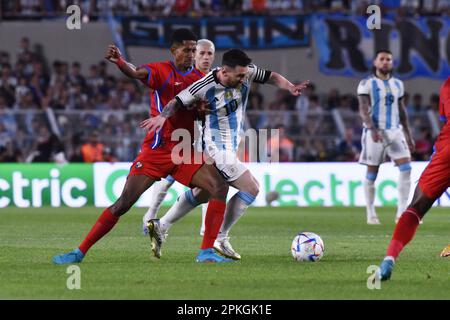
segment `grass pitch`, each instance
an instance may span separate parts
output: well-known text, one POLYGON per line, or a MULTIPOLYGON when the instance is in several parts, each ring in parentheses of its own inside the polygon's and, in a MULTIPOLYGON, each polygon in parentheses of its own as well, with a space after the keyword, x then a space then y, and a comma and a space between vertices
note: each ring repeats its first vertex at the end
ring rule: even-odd
POLYGON ((123 217, 112 231, 92 248, 80 266, 81 274, 81 290, 67 290, 67 266, 56 266, 50 261, 53 255, 74 249, 88 232, 102 210, 97 208, 87 207, 82 209, 54 208, 29 209, 9 208, 0 210, 0 298, 5 299, 450 299, 450 258, 439 258, 440 250, 450 242, 450 217, 446 208, 434 208, 428 213, 415 238, 402 253, 394 271, 392 281, 381 283, 381 289, 368 290, 367 285, 369 265, 378 265, 383 257, 394 227, 394 208, 379 208, 380 226, 366 226, 364 208, 251 208, 234 227, 231 240, 234 247, 243 257, 242 261, 233 264, 217 265, 196 263, 194 259, 201 242, 199 231, 201 217, 198 209, 173 226, 163 248, 161 261, 152 257, 149 239, 141 234, 141 219, 144 209, 134 209, 123 217), (319 234, 324 240, 325 254, 322 260, 316 263, 294 262, 290 252, 291 241, 299 231, 311 231, 319 234))

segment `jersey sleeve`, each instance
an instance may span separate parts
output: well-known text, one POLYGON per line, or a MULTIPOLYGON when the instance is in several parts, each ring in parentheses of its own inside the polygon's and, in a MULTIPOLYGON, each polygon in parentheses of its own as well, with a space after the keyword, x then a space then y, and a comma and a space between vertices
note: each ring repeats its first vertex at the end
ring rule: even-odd
POLYGON ((196 101, 204 97, 204 94, 202 89, 200 86, 202 82, 203 78, 193 83, 187 88, 178 93, 175 97, 175 99, 185 107, 187 107, 196 101))
POLYGON ((142 65, 141 68, 143 68, 147 69, 148 73, 148 75, 146 79, 141 79, 141 82, 146 86, 150 88, 155 90, 159 89, 161 85, 162 85, 161 80, 160 68, 157 63, 150 63, 148 64, 142 65))
POLYGON ((357 95, 369 95, 370 93, 370 85, 368 80, 366 79, 362 79, 364 80, 361 80, 357 88, 357 95))
POLYGON ((394 81, 398 81, 399 87, 399 96, 398 94, 399 99, 403 98, 405 94, 404 88, 404 84, 403 81, 397 80, 394 81))
POLYGON ((267 82, 269 79, 272 71, 268 70, 262 69, 253 64, 250 64, 249 67, 248 77, 250 82, 254 82, 263 84, 267 82))

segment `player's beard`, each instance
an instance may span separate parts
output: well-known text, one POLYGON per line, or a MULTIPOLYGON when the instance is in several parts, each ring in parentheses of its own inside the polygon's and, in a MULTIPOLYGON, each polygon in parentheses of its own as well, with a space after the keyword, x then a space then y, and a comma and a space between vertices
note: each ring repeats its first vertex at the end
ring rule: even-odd
POLYGON ((379 68, 378 71, 382 74, 386 76, 386 75, 390 75, 392 72, 393 68, 379 68))

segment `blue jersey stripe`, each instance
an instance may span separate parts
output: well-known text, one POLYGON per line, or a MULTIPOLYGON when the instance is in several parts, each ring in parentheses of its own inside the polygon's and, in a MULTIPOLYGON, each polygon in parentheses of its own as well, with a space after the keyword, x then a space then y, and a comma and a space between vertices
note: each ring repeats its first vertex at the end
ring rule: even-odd
MULTIPOLYGON (((155 90, 154 92, 155 102, 158 112, 161 113, 162 111, 162 105, 161 105, 158 93, 159 92, 155 90)), ((154 138, 154 142, 152 146, 151 145, 151 149, 155 149, 160 143, 161 142, 160 135, 159 131, 155 134, 154 138)))
POLYGON ((388 80, 383 80, 386 92, 385 102, 386 106, 386 129, 391 129, 392 125, 392 109, 393 97, 391 89, 388 80))
POLYGON ((210 112, 209 116, 210 126, 210 131, 212 136, 211 138, 219 149, 223 149, 224 147, 221 137, 219 129, 219 122, 217 112, 215 97, 215 87, 211 87, 206 93, 206 98, 210 105, 210 112))
POLYGON ((231 135, 231 139, 233 146, 233 150, 237 150, 237 141, 238 133, 237 122, 236 111, 232 112, 232 106, 228 104, 233 100, 233 89, 229 90, 230 89, 226 89, 225 92, 225 100, 228 116, 229 127, 231 135), (231 100, 227 98, 227 92, 230 92, 231 100))
POLYGON ((372 107, 372 120, 376 128, 379 128, 379 124, 380 106, 380 102, 379 89, 376 80, 372 80, 372 94, 373 98, 372 107))
POLYGON ((169 76, 164 82, 160 88, 157 90, 160 92, 162 92, 165 88, 169 82, 173 75, 174 74, 173 71, 172 71, 169 76))

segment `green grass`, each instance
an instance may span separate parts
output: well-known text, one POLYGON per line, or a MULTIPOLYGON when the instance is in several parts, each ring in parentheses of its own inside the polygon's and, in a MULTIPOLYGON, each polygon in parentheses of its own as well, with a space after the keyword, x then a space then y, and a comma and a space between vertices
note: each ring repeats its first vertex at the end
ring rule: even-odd
POLYGON ((164 246, 161 261, 151 257, 148 238, 140 234, 142 209, 134 209, 124 217, 108 235, 94 246, 81 265, 81 290, 66 289, 67 266, 57 266, 50 263, 53 255, 71 250, 79 244, 101 212, 98 208, 87 207, 82 209, 52 208, 30 209, 9 208, 0 210, 0 298, 5 299, 376 299, 450 299, 450 259, 438 257, 440 250, 449 243, 450 220, 447 209, 435 208, 428 214, 411 244, 404 250, 397 264, 391 281, 382 283, 380 290, 369 290, 366 285, 368 276, 366 272, 369 265, 378 265, 382 258, 394 227, 394 208, 379 209, 382 226, 369 226, 365 224, 365 214, 362 208, 251 208, 232 230, 232 245, 244 258, 238 263, 221 265, 199 264, 194 261, 201 239, 199 235, 200 211, 193 212, 173 227, 164 246), (290 246, 293 237, 301 230, 315 232, 321 235, 325 244, 325 256, 318 263, 299 263, 292 260, 290 246))

